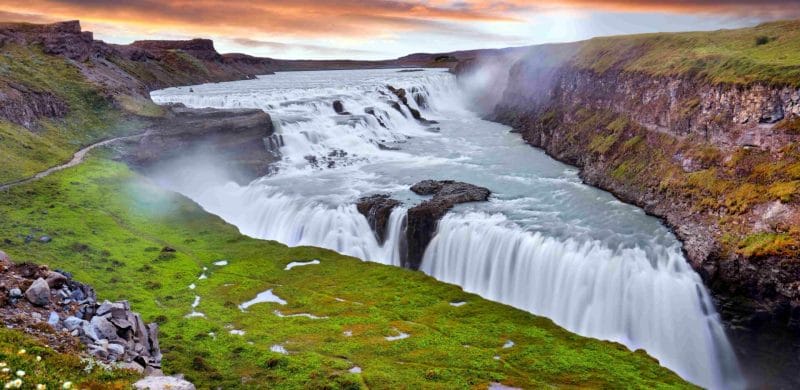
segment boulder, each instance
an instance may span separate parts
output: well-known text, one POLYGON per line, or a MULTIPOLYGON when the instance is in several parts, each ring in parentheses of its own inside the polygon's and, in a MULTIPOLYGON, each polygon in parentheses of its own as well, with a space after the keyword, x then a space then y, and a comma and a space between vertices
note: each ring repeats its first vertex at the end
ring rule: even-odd
POLYGON ((50 288, 47 282, 42 278, 37 278, 25 292, 25 296, 28 301, 34 305, 43 307, 48 305, 50 301, 50 288))
POLYGON ((180 390, 195 390, 195 386, 190 382, 178 377, 170 376, 148 376, 134 383, 134 388, 140 390, 159 390, 163 389, 180 390))
POLYGON ((430 180, 424 180, 412 186, 411 190, 419 195, 433 195, 433 197, 408 210, 406 226, 407 253, 401 264, 407 268, 418 269, 427 246, 433 238, 439 221, 454 205, 467 202, 488 200, 491 193, 488 189, 467 183, 445 180, 440 181, 430 180))
POLYGON ((50 272, 45 280, 51 289, 59 289, 69 280, 66 276, 58 272, 50 272))
POLYGON ((118 338, 117 333, 117 329, 109 320, 104 317, 98 315, 92 318, 90 322, 97 335, 103 339, 114 340, 118 338))
POLYGON ((352 115, 350 112, 346 111, 343 104, 341 100, 335 100, 332 105, 335 112, 340 115, 352 115))

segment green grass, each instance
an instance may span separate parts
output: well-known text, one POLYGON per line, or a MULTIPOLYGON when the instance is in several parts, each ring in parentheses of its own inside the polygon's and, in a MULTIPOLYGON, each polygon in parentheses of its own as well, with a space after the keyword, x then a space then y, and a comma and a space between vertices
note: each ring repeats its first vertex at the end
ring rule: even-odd
POLYGON ((35 183, 11 189, 0 198, 0 245, 17 261, 33 261, 72 271, 77 279, 93 284, 101 298, 128 299, 147 321, 160 321, 166 372, 182 372, 200 388, 268 387, 273 388, 481 388, 494 381, 526 388, 557 387, 653 388, 690 386, 641 351, 633 353, 618 344, 589 339, 569 333, 548 320, 464 292, 456 286, 440 283, 421 273, 362 261, 315 247, 288 248, 280 243, 251 239, 183 197, 162 190, 120 164, 95 157, 80 166, 60 172, 35 183), (236 306, 269 288, 289 304, 262 303, 251 307, 245 314, 236 306), (23 237, 31 232, 53 236, 51 244, 24 243, 23 237), (185 318, 196 293, 202 298, 198 309, 206 318, 185 318), (289 261, 320 259, 322 264, 283 270, 289 261), (315 320, 301 317, 281 318, 272 313, 276 309, 286 314, 307 313, 328 318, 315 320), (405 340, 387 341, 398 330, 412 335, 405 340), (269 350, 280 343, 290 352, 287 356, 269 350), (173 254, 160 252, 165 245, 177 249, 173 254), (220 267, 211 264, 224 258, 230 265, 220 267), (355 365, 364 369, 360 374, 347 372, 355 365), (501 348, 508 339, 516 342, 513 348, 501 348), (452 301, 467 301, 465 306, 451 307, 452 301), (197 280, 205 266, 208 279, 197 280), (228 333, 233 329, 246 331, 243 336, 228 333), (194 282, 198 288, 193 291, 187 287, 194 282))
POLYGON ((612 70, 638 72, 659 76, 686 76, 697 77, 715 83, 746 84, 759 83, 800 86, 800 21, 785 21, 764 24, 751 28, 705 32, 661 33, 595 38, 580 44, 579 52, 572 60, 572 65, 602 73, 612 70))
POLYGON ((33 389, 38 384, 44 385, 49 389, 61 389, 65 382, 72 382, 74 389, 128 389, 135 380, 137 375, 131 371, 121 370, 108 370, 82 360, 73 353, 58 353, 37 340, 18 331, 0 327, 0 365, 2 369, 8 368, 8 372, 0 371, 0 385, 4 385, 16 379, 22 380, 22 389, 33 389), (23 376, 16 375, 19 370, 24 372, 23 376))
POLYGON ((7 43, 0 55, 0 90, 10 84, 19 84, 33 91, 51 93, 68 105, 68 113, 65 118, 43 119, 31 130, 4 120, 0 120, 0 171, 0 184, 29 177, 49 167, 68 160, 77 149, 102 138, 136 131, 139 122, 124 118, 122 113, 114 108, 95 86, 87 81, 78 68, 62 57, 46 55, 36 46, 25 47, 7 43))

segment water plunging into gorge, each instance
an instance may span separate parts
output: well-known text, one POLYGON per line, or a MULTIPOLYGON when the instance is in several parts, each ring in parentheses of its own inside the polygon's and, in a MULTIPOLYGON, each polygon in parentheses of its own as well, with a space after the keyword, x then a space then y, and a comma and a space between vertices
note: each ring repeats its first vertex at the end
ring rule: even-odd
POLYGON ((561 164, 523 143, 508 127, 485 121, 469 110, 470 101, 451 74, 438 70, 403 72, 391 70, 278 73, 253 80, 175 88, 153 92, 152 97, 158 103, 179 102, 191 107, 260 108, 270 114, 285 145, 276 173, 243 186, 220 179, 213 164, 196 163, 170 166, 153 175, 163 185, 186 195, 239 228, 243 234, 288 244, 321 246, 371 261, 399 266, 405 208, 395 208, 389 219, 385 243, 380 244, 354 203, 361 196, 386 192, 410 207, 424 199, 409 191, 409 186, 423 179, 454 179, 486 187, 493 191, 491 201, 459 205, 442 220, 424 256, 420 270, 440 280, 460 285, 466 290, 549 318, 569 330, 582 335, 621 342, 632 349, 642 348, 686 379, 709 388, 743 387, 736 360, 708 293, 681 253, 679 242, 659 221, 599 190, 582 184, 575 168, 561 164), (387 84, 409 91, 408 106, 398 105, 387 84), (425 118, 439 121, 435 125, 414 119, 412 108, 420 111, 425 118), (334 101, 341 102, 340 113, 334 111, 334 101))

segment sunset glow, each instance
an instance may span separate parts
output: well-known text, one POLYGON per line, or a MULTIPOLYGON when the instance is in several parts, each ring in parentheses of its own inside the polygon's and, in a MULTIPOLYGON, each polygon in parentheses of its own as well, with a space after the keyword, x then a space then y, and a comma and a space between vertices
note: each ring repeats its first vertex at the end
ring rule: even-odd
POLYGON ((796 7, 788 7, 793 1, 772 0, 702 1, 612 1, 582 0, 533 2, 516 0, 498 1, 473 0, 463 1, 441 0, 418 1, 386 0, 375 1, 347 0, 333 2, 318 0, 276 1, 194 1, 178 0, 166 1, 140 0, 119 2, 51 0, 24 3, 2 0, 0 4, 0 19, 11 21, 47 22, 79 18, 85 29, 94 31, 97 38, 116 43, 125 43, 138 39, 181 39, 201 36, 213 38, 219 50, 283 58, 340 58, 375 59, 392 58, 414 52, 436 52, 481 47, 501 47, 576 40, 602 35, 662 31, 705 30, 740 27, 768 20, 796 17, 796 7))

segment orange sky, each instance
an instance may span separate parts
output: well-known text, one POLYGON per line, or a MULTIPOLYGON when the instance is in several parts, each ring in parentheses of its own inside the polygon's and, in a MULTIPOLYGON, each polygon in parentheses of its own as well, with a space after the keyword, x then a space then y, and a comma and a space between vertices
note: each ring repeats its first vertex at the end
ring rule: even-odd
POLYGON ((89 0, 40 0, 24 2, 17 0, 0 0, 0 19, 40 22, 80 18, 85 29, 93 30, 98 38, 122 44, 134 39, 212 37, 221 51, 243 51, 253 54, 289 58, 387 58, 420 51, 439 51, 483 47, 497 47, 580 39, 598 35, 655 31, 694 30, 741 26, 772 19, 800 17, 800 0, 625 1, 573 0, 562 1, 482 0, 439 0, 417 1, 389 0, 278 0, 258 1, 236 0, 143 0, 121 1, 89 0))

